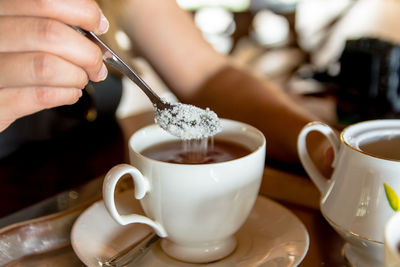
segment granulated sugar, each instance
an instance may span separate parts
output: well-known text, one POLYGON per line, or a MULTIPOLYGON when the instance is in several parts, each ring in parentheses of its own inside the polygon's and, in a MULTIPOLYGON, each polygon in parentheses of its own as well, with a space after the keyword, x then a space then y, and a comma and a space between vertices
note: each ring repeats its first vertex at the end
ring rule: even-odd
POLYGON ((205 138, 213 136, 222 130, 222 126, 216 113, 207 108, 208 109, 202 109, 191 105, 179 103, 171 103, 173 109, 167 109, 163 110, 155 108, 155 122, 160 125, 160 127, 177 137, 184 140, 199 139, 205 138))

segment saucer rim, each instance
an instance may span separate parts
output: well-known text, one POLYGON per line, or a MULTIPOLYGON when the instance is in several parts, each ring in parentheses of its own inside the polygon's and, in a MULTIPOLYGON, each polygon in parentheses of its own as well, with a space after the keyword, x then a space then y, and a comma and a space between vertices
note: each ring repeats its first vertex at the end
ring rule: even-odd
MULTIPOLYGON (((307 229, 303 222, 288 208, 282 204, 266 196, 259 194, 254 205, 256 205, 258 199, 261 199, 261 201, 268 201, 272 205, 274 205, 283 211, 292 216, 297 225, 303 231, 301 231, 304 236, 304 247, 302 253, 298 255, 298 259, 294 264, 299 264, 303 261, 307 254, 309 250, 310 242, 310 237, 307 229)), ((100 205, 105 203, 102 198, 85 209, 78 217, 75 221, 72 227, 70 235, 71 243, 74 252, 77 256, 84 264, 89 264, 82 260, 89 258, 81 253, 80 254, 80 249, 76 246, 77 242, 75 242, 75 237, 74 233, 78 230, 76 230, 79 226, 79 222, 83 215, 87 215, 88 211, 95 208, 96 205, 100 205)), ((119 193, 123 194, 134 190, 127 190, 119 193)), ((248 221, 248 217, 244 223, 244 224, 248 221)), ((232 252, 235 253, 236 249, 232 252)), ((140 201, 136 200, 138 203, 140 201)), ((252 211, 255 208, 253 207, 252 211)), ((250 216, 251 212, 249 215, 250 216)))

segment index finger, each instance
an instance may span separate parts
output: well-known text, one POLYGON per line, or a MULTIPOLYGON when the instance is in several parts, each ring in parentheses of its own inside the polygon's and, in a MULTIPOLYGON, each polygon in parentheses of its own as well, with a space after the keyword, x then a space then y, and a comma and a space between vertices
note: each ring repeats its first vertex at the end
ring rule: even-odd
POLYGON ((97 34, 101 34, 106 32, 108 28, 108 23, 97 3, 93 0, 56 0, 58 1, 50 0, 0 0, 0 15, 9 16, 28 16, 43 17, 55 19, 67 24, 77 26, 89 31, 91 31, 97 34))

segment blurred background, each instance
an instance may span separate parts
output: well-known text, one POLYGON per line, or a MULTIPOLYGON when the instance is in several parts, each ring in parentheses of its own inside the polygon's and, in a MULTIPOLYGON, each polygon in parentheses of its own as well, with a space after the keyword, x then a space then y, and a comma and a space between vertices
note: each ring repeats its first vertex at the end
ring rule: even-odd
MULTIPOLYGON (((206 39, 217 50, 230 56, 236 63, 280 84, 282 89, 307 108, 318 113, 321 118, 339 127, 362 120, 380 118, 394 118, 400 115, 399 87, 400 61, 400 50, 398 45, 400 41, 400 21, 398 17, 400 13, 400 1, 394 0, 176 0, 182 8, 190 11, 196 24, 206 39)), ((122 102, 116 114, 121 118, 151 108, 149 101, 131 82, 125 80, 122 102)), ((140 58, 134 58, 134 63, 144 79, 159 93, 168 99, 175 99, 146 61, 140 58)), ((123 33, 118 32, 117 40, 122 47, 130 47, 123 33)))

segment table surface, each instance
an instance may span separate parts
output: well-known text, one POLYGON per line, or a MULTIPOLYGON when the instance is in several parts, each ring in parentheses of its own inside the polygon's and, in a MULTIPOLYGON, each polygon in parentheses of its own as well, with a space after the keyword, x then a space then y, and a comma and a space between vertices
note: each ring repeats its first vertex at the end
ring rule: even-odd
MULTIPOLYGON (((319 210, 319 205, 320 193, 310 180, 306 175, 286 169, 266 166, 263 177, 263 181, 259 193, 276 201, 286 207, 298 217, 303 223, 307 229, 310 239, 310 244, 308 252, 300 266, 346 266, 347 264, 343 254, 343 249, 344 241, 330 226, 322 216, 319 210)), ((49 252, 41 257, 27 257, 12 266, 21 266, 24 260, 30 263, 33 267, 32 263, 41 263, 46 262, 46 257, 51 258, 56 258, 59 262, 58 266, 81 266, 83 265, 74 253, 70 245, 66 246, 53 252, 49 252)), ((152 112, 145 112, 122 119, 120 123, 126 143, 130 135, 138 129, 148 124, 152 123, 153 117, 152 112)), ((46 200, 35 206, 35 209, 45 209, 46 200)), ((93 184, 93 188, 98 187, 99 179, 94 179, 93 184)), ((15 224, 3 228, 0 234, 5 232, 4 228, 9 231, 15 224)), ((13 217, 17 217, 29 212, 29 208, 13 217)), ((93 199, 88 202, 84 208, 93 203, 93 199)), ((76 210, 76 216, 84 210, 76 210)), ((51 220, 54 218, 49 215, 45 219, 51 220)), ((94 194, 96 199, 102 196, 94 194)))

